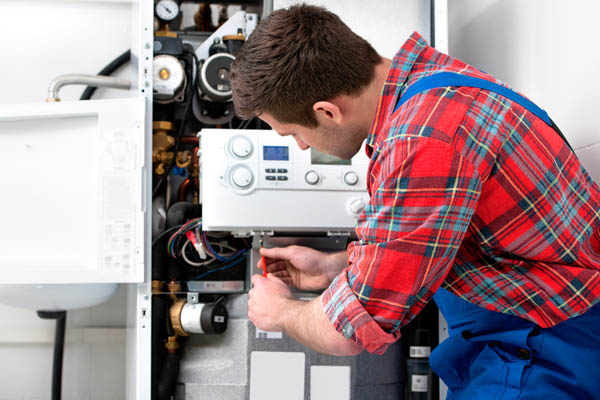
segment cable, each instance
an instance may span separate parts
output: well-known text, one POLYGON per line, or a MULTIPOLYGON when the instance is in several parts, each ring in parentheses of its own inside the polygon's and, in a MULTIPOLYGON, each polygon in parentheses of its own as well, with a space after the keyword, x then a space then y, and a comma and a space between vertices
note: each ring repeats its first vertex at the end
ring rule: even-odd
POLYGON ((157 244, 159 240, 173 231, 182 227, 184 225, 176 225, 178 226, 174 226, 160 233, 152 242, 152 247, 157 244))
POLYGON ((241 122, 236 129, 247 129, 247 128, 250 124, 256 117, 254 117, 252 118, 241 122))
MULTIPOLYGON (((190 242, 191 241, 187 240, 182 248, 181 253, 182 256, 185 262, 190 265, 195 267, 199 267, 203 266, 204 262, 196 262, 189 259, 186 254, 186 249, 188 245, 190 242)), ((211 260, 208 262, 212 262, 212 258, 211 260)))
POLYGON ((184 260, 190 265, 194 267, 199 267, 212 268, 208 266, 210 265, 210 264, 216 261, 216 258, 211 256, 209 260, 208 261, 198 262, 193 261, 189 259, 189 258, 186 254, 186 250, 188 246, 191 242, 187 240, 182 248, 181 253, 184 260))
POLYGON ((199 275, 192 279, 190 280, 197 280, 202 278, 214 272, 225 270, 230 268, 238 264, 242 261, 246 259, 247 255, 245 252, 242 256, 241 256, 236 260, 231 263, 219 268, 212 269, 204 273, 199 275))
MULTIPOLYGON (((130 60, 131 56, 131 50, 127 50, 115 59, 100 71, 97 75, 102 76, 109 76, 128 61, 130 60)), ((80 97, 80 100, 90 100, 97 88, 89 86, 88 85, 80 97)))

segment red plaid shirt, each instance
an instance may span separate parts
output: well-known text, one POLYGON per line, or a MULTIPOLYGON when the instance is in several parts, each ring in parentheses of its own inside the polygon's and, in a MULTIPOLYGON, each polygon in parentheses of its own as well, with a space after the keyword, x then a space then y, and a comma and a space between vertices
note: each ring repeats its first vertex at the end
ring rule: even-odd
POLYGON ((600 292, 600 190, 562 139, 547 124, 519 105, 495 93, 472 87, 451 87, 431 89, 413 97, 394 112, 395 105, 405 89, 421 77, 444 71, 456 72, 505 84, 467 64, 438 52, 415 32, 395 56, 380 98, 378 108, 367 139, 367 152, 371 159, 367 180, 370 202, 358 221, 356 230, 359 240, 348 247, 349 265, 331 284, 321 297, 324 310, 336 329, 371 352, 381 353, 400 336, 400 328, 417 315, 440 286, 459 297, 489 310, 515 315, 532 321, 542 327, 549 327, 583 313, 598 301, 600 292))

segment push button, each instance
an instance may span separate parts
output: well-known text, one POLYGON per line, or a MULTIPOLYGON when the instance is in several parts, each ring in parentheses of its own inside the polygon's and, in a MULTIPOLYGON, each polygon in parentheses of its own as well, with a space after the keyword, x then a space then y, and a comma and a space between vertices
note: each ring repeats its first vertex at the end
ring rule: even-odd
POLYGON ((283 169, 279 168, 281 169, 277 169, 277 173, 287 173, 288 171, 287 169, 283 169))
POLYGON ((275 173, 276 171, 276 170, 272 168, 269 168, 265 169, 265 172, 268 173, 275 173))
POLYGON ((272 175, 267 175, 266 178, 266 180, 270 181, 274 181, 276 180, 276 176, 272 175))
POLYGON ((277 176, 277 180, 280 181, 287 181, 288 179, 288 177, 286 176, 277 176))

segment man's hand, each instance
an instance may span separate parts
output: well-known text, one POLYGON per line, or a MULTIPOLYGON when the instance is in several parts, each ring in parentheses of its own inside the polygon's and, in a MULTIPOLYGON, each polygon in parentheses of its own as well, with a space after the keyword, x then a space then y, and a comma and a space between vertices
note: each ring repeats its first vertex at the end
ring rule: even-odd
POLYGON ((283 315, 286 311, 286 302, 293 301, 291 292, 287 285, 279 279, 270 274, 265 278, 259 275, 253 275, 251 279, 253 287, 249 292, 248 311, 248 316, 257 328, 267 331, 281 331, 283 328, 283 315))
POLYGON ((254 286, 249 292, 248 311, 249 318, 257 328, 267 331, 283 331, 288 335, 306 346, 320 353, 341 356, 358 355, 363 349, 339 333, 330 323, 321 306, 320 296, 310 301, 303 301, 294 299, 288 286, 270 273, 267 278, 257 275, 252 275, 252 282, 254 286))
MULTIPOLYGON (((331 253, 326 253, 302 246, 291 246, 283 248, 260 248, 261 254, 265 256, 267 265, 267 272, 280 279, 288 285, 295 287, 302 290, 314 290, 323 289, 329 286, 334 277, 342 271, 347 265, 347 252, 331 253)), ((258 268, 265 268, 261 260, 258 264, 258 268)))

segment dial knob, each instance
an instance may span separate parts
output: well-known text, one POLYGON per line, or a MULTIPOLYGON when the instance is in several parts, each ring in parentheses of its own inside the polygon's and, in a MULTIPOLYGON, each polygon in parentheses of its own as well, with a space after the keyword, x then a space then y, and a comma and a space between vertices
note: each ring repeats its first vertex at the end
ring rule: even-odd
POLYGON ((247 167, 243 166, 239 166, 232 171, 231 176, 231 182, 237 187, 241 189, 246 189, 252 184, 253 180, 253 175, 251 171, 247 167))
POLYGON ((232 139, 231 145, 231 150, 233 154, 237 157, 242 159, 247 157, 251 154, 253 147, 251 142, 245 137, 240 136, 232 139))
POLYGON ((349 214, 355 217, 358 217, 364 210, 366 206, 366 201, 362 198, 351 198, 347 204, 347 210, 349 214))
POLYGON ((320 178, 316 171, 311 170, 312 171, 307 172, 305 176, 305 181, 310 185, 314 185, 318 183, 320 178))
POLYGON ((356 185, 359 179, 357 174, 355 172, 351 171, 344 174, 343 179, 346 184, 352 186, 356 185))

